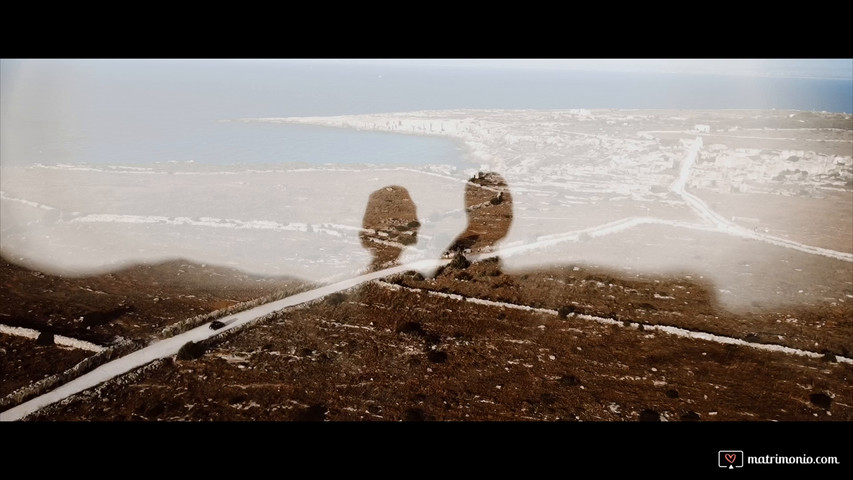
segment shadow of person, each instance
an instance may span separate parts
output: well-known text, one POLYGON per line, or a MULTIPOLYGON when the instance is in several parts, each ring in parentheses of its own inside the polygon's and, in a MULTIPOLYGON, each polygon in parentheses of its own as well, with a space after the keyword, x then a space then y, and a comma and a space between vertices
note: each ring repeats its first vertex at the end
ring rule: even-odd
POLYGON ((375 191, 370 195, 363 220, 363 226, 360 236, 363 246, 371 252, 373 257, 369 270, 374 271, 389 267, 398 263, 398 259, 405 247, 417 243, 417 233, 420 226, 417 216, 416 207, 407 190, 399 186, 394 185, 381 188, 375 191))
POLYGON ((468 222, 465 230, 454 240, 443 254, 445 258, 469 254, 484 254, 492 251, 496 243, 507 235, 513 219, 512 197, 505 179, 499 174, 492 172, 485 173, 481 172, 476 176, 470 179, 466 185, 465 194, 466 213, 468 222))

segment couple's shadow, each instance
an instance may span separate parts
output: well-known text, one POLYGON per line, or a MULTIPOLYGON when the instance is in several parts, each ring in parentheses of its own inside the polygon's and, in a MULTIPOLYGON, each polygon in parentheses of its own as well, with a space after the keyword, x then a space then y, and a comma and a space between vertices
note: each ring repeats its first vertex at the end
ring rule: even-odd
MULTIPOLYGON (((361 235, 362 245, 373 255, 369 271, 376 271, 398 264, 400 255, 406 247, 418 243, 417 235, 421 225, 417 215, 417 209, 407 190, 400 186, 393 185, 378 189, 370 195, 364 217, 361 235)), ((480 173, 466 183, 465 194, 466 228, 443 252, 444 258, 458 255, 487 253, 492 250, 495 244, 507 235, 513 218, 512 199, 508 186, 503 177, 496 173, 480 173)))

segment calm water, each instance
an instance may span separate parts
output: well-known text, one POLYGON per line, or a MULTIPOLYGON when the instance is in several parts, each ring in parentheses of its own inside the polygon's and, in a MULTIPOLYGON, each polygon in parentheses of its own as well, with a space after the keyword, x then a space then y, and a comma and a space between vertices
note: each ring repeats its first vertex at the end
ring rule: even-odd
POLYGON ((83 138, 57 136, 46 141, 31 143, 25 163, 72 163, 134 165, 173 163, 192 163, 206 165, 241 165, 301 163, 315 165, 328 164, 445 164, 461 166, 463 151, 460 145, 451 140, 299 125, 203 121, 193 125, 142 134, 138 131, 125 134, 104 129, 93 131, 83 138))
POLYGON ((539 109, 594 108, 741 109, 764 108, 853 112, 853 83, 849 80, 732 77, 653 74, 479 70, 452 67, 421 69, 412 67, 294 62, 178 60, 171 61, 75 60, 4 61, 2 72, 2 163, 84 163, 143 164, 192 161, 203 164, 304 163, 463 164, 462 153, 450 140, 292 125, 224 122, 241 118, 334 115, 410 111, 426 109, 478 108, 539 109))

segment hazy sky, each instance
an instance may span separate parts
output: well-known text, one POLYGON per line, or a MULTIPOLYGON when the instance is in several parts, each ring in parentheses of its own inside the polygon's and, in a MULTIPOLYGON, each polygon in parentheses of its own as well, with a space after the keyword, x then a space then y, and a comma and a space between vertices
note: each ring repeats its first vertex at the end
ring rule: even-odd
POLYGON ((523 68, 571 70, 637 72, 653 72, 695 74, 744 75, 753 76, 826 78, 853 79, 853 59, 667 59, 525 59, 351 59, 341 60, 350 62, 423 66, 471 66, 501 68, 523 68))
MULTIPOLYGON (((265 62, 274 61, 293 62, 350 63, 405 66, 502 68, 577 71, 635 72, 754 76, 853 79, 853 58, 818 58, 796 59, 779 58, 761 59, 737 59, 715 58, 686 59, 668 58, 646 59, 591 58, 575 59, 551 58, 472 58, 468 59, 428 58, 367 58, 361 59, 348 58, 344 59, 206 59, 201 62, 265 62)), ((6 68, 10 67, 7 61, 6 68)))

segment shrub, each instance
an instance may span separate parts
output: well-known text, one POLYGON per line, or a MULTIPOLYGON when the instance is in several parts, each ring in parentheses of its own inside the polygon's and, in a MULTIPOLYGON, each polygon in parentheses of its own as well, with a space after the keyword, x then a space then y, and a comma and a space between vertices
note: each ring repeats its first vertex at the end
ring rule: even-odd
POLYGON ((744 338, 745 341, 753 343, 758 343, 760 342, 760 338, 758 334, 754 333, 748 333, 744 338))
POLYGON ((568 317, 568 315, 577 313, 577 308, 572 305, 566 305, 568 306, 563 306, 558 309, 558 315, 559 317, 564 319, 568 317))
POLYGON ((451 262, 446 266, 453 269, 458 269, 463 270, 469 267, 471 263, 467 259, 461 252, 457 252, 451 261, 451 262))
POLYGON ((182 346, 179 350, 176 357, 180 360, 192 360, 201 357, 205 352, 205 347, 200 343, 190 341, 182 346))
POLYGON ((418 408, 410 408, 405 411, 403 420, 409 422, 422 422, 428 420, 424 411, 418 408))
POLYGON ((831 363, 837 362, 837 359, 835 355, 831 352, 827 350, 823 350, 823 355, 821 359, 822 360, 826 362, 833 362, 831 363))
POLYGON ((698 421, 700 420, 700 416, 696 413, 692 411, 690 411, 683 413, 680 417, 681 421, 698 421))
POLYGON ((54 333, 45 332, 41 332, 36 340, 37 345, 53 345, 55 341, 54 333))
POLYGON ((810 402, 816 406, 825 410, 829 410, 831 406, 832 400, 829 396, 824 393, 815 393, 809 395, 810 402))
POLYGON ((474 278, 466 271, 462 272, 456 276, 456 279, 462 281, 470 281, 474 278))
POLYGON ((428 352, 427 357, 430 362, 435 363, 442 363, 446 362, 448 356, 447 353, 433 350, 428 352))
POLYGON ((410 277, 411 280, 416 281, 424 281, 425 277, 419 272, 415 271, 410 271, 405 273, 410 277))
POLYGON ((324 404, 314 404, 296 414, 296 421, 303 422, 320 422, 325 421, 328 409, 324 404))
POLYGON ((406 322, 396 328, 397 333, 403 333, 419 335, 420 336, 425 335, 425 332, 422 327, 420 323, 411 321, 406 322))
POLYGON ((340 292, 330 294, 327 298, 327 302, 333 306, 338 306, 344 302, 348 299, 348 295, 340 292))
POLYGON ((653 410, 648 409, 641 411, 639 417, 639 421, 644 422, 659 422, 661 419, 659 413, 653 410))

